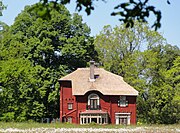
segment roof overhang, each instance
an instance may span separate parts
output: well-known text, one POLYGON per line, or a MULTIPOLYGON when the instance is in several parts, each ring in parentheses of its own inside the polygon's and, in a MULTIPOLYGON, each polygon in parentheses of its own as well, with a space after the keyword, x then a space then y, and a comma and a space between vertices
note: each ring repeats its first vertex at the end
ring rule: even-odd
POLYGON ((101 110, 87 110, 83 112, 80 112, 80 114, 107 114, 109 113, 101 110))

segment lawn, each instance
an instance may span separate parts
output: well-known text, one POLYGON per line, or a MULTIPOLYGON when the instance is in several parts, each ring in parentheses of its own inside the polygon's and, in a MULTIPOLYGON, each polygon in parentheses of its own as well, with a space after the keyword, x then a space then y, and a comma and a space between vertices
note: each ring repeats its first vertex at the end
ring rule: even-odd
POLYGON ((46 133, 55 133, 53 132, 60 133, 79 133, 83 132, 90 133, 125 133, 123 132, 130 133, 140 133, 138 132, 152 133, 156 132, 163 133, 180 133, 180 124, 172 125, 137 125, 131 126, 109 125, 98 125, 94 124, 86 125, 80 125, 65 123, 56 123, 46 124, 40 123, 26 122, 22 123, 10 122, 0 122, 0 132, 7 133, 11 132, 14 133, 19 133, 19 132, 23 133, 37 132, 35 133, 41 132, 46 133))

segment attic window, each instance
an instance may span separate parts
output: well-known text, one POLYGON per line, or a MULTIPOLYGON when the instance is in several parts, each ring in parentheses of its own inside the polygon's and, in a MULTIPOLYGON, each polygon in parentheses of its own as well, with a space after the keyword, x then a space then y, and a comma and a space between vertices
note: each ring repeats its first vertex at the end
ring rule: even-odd
POLYGON ((99 96, 96 94, 93 93, 89 95, 88 98, 88 104, 87 109, 90 110, 99 110, 100 109, 99 102, 99 96))

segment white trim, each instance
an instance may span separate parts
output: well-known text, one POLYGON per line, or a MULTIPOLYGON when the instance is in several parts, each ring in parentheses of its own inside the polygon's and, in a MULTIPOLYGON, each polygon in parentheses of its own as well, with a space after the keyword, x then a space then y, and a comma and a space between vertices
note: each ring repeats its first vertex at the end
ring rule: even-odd
POLYGON ((68 110, 72 110, 73 108, 73 103, 67 103, 68 109, 68 110))
POLYGON ((116 116, 116 114, 119 115, 123 114, 126 115, 130 115, 132 113, 126 113, 122 112, 124 113, 115 113, 116 116))
POLYGON ((71 117, 67 117, 67 122, 72 123, 72 117, 70 116, 71 117))
POLYGON ((90 105, 90 99, 97 99, 97 105, 99 105, 99 99, 100 99, 98 95, 94 93, 93 93, 89 95, 88 98, 88 105, 90 105), (98 97, 96 98, 92 98, 90 97, 94 95, 98 97))
POLYGON ((131 113, 115 113, 115 123, 116 125, 121 124, 120 119, 127 119, 127 125, 131 125, 130 124, 131 113))
POLYGON ((102 114, 96 113, 98 114, 80 114, 80 124, 88 124, 92 122, 92 118, 93 120, 94 118, 97 120, 97 124, 108 124, 108 114, 102 114))
POLYGON ((123 107, 127 107, 128 105, 128 101, 126 100, 127 98, 127 96, 123 95, 122 94, 119 98, 118 102, 118 106, 123 107))

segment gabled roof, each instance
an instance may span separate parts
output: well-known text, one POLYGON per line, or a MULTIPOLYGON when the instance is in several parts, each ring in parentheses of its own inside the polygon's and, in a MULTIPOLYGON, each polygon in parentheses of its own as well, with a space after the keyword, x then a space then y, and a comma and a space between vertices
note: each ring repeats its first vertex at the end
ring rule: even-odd
POLYGON ((122 77, 114 74, 105 70, 102 68, 96 68, 94 69, 94 73, 95 77, 97 74, 97 77, 94 82, 93 82, 89 80, 90 70, 89 68, 78 68, 78 69, 71 73, 59 79, 60 82, 65 81, 71 81, 72 83, 72 94, 75 95, 84 95, 86 92, 95 90, 100 92, 104 95, 131 95, 136 96, 138 95, 138 91, 124 81, 122 77))

